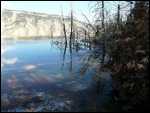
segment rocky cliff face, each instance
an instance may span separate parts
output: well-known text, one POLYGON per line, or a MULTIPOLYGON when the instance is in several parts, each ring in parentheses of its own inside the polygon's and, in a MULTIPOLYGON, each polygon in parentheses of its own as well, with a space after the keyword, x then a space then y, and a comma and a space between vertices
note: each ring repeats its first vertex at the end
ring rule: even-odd
MULTIPOLYGON (((61 16, 55 15, 46 14, 40 13, 30 12, 24 11, 20 11, 4 9, 2 10, 1 11, 1 35, 4 36, 10 36, 14 37, 29 36, 63 36, 63 29, 61 16)), ((74 28, 75 34, 76 34, 83 37, 89 30, 86 24, 82 22, 75 20, 74 23, 74 28)), ((68 37, 70 33, 70 18, 65 17, 65 23, 67 34, 68 37)))

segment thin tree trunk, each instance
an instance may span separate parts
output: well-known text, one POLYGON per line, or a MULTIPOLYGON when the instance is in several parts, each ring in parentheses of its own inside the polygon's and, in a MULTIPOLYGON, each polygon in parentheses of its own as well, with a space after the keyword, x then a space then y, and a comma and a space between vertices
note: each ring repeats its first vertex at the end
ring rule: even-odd
POLYGON ((73 14, 72 7, 72 3, 71 5, 71 26, 70 39, 70 49, 72 45, 73 32, 73 14))
POLYGON ((104 1, 102 1, 102 28, 104 28, 104 1))
POLYGON ((63 27, 65 39, 65 46, 67 46, 67 38, 66 34, 65 23, 63 15, 62 6, 61 8, 62 17, 63 23, 63 27))
MULTIPOLYGON (((103 41, 102 46, 102 56, 101 63, 103 66, 105 59, 105 41, 104 36, 102 40, 103 40, 102 43, 103 41)), ((103 31, 105 27, 104 24, 104 1, 102 1, 102 25, 103 31)))
POLYGON ((117 22, 119 26, 120 24, 120 5, 118 5, 118 11, 117 22))
POLYGON ((86 37, 87 33, 85 29, 85 40, 86 42, 86 37))
POLYGON ((88 18, 87 19, 86 15, 84 15, 81 11, 82 14, 88 22, 89 26, 96 32, 96 30, 90 22, 88 18))

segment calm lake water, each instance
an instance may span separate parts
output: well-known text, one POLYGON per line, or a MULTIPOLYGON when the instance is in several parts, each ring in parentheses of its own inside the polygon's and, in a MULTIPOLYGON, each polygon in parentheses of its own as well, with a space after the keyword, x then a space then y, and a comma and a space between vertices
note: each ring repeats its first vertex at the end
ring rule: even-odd
POLYGON ((92 55, 94 50, 86 47, 82 44, 79 49, 70 49, 59 43, 55 40, 49 39, 41 40, 43 39, 35 40, 20 40, 6 39, 1 41, 1 111, 13 111, 17 112, 30 111, 43 111, 41 112, 48 111, 108 111, 106 105, 105 105, 110 97, 111 85, 111 81, 109 73, 100 71, 99 63, 99 58, 96 58, 96 54, 92 55))

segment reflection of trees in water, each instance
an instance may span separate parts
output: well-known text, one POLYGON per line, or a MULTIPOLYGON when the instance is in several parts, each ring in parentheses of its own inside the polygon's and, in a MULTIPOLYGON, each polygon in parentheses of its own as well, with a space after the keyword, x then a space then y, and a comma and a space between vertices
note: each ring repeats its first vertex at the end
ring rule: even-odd
POLYGON ((88 98, 89 99, 89 103, 93 103, 88 107, 90 107, 90 111, 104 111, 104 109, 102 109, 104 106, 105 102, 107 102, 109 96, 108 95, 108 94, 111 90, 111 83, 109 73, 103 70, 103 67, 101 65, 101 59, 102 61, 104 56, 105 57, 103 54, 103 52, 97 53, 99 52, 95 51, 94 52, 85 58, 83 60, 82 66, 80 67, 79 72, 81 76, 85 75, 87 72, 87 70, 90 74, 91 78, 90 86, 90 90, 88 98))
POLYGON ((104 111, 104 108, 103 110, 105 102, 107 102, 108 96, 109 98, 108 93, 112 90, 105 90, 111 86, 106 85, 108 86, 105 85, 109 82, 111 81, 107 80, 107 78, 109 74, 106 72, 100 70, 98 71, 94 71, 91 75, 91 89, 93 90, 91 90, 89 98, 90 98, 91 103, 93 103, 91 107, 92 111, 104 111))
MULTIPOLYGON (((69 43, 69 48, 68 48, 70 52, 70 65, 72 65, 72 53, 75 49, 75 51, 83 50, 87 50, 88 47, 89 49, 90 50, 94 52, 88 56, 84 59, 83 60, 83 61, 79 70, 80 75, 83 75, 88 69, 94 65, 94 66, 99 64, 100 66, 99 68, 101 68, 101 64, 103 65, 106 62, 105 59, 107 60, 109 59, 104 58, 109 56, 107 54, 105 49, 104 49, 102 44, 100 45, 96 45, 90 42, 86 41, 80 41, 82 40, 78 41, 76 41, 73 45, 73 42, 69 43)), ((55 41, 54 42, 55 46, 56 44, 60 50, 63 51, 63 58, 62 69, 60 70, 63 70, 64 62, 67 48, 67 44, 65 42, 63 38, 61 38, 55 41)), ((70 66, 70 71, 72 70, 72 66, 70 66)))
POLYGON ((63 54, 63 59, 61 71, 63 71, 64 64, 66 53, 67 44, 66 42, 63 54))
POLYGON ((72 75, 72 47, 71 45, 69 51, 70 49, 70 75, 72 75))
MULTIPOLYGON (((70 64, 69 69, 70 75, 72 75, 72 46, 70 46, 69 51, 70 55, 69 64, 70 64)), ((62 48, 63 52, 63 58, 61 71, 63 71, 65 59, 67 46, 67 43, 65 43, 64 46, 63 50, 62 48)))
MULTIPOLYGON (((103 70, 102 65, 101 67, 102 59, 103 61, 105 56, 106 58, 106 54, 103 54, 103 50, 102 45, 92 45, 91 47, 91 51, 93 51, 90 55, 83 57, 82 57, 78 60, 80 60, 79 66, 81 67, 77 67, 78 69, 78 74, 81 76, 86 76, 90 75, 91 78, 89 91, 87 91, 85 95, 86 95, 82 100, 81 98, 81 102, 79 102, 81 105, 79 109, 82 111, 85 111, 83 110, 84 109, 88 111, 104 111, 103 107, 108 98, 108 94, 111 90, 111 83, 109 78, 109 73, 103 70), (92 104, 87 104, 87 103, 91 103, 92 104), (82 110, 82 106, 83 108, 82 110)), ((73 61, 73 57, 72 53, 74 53, 77 48, 79 52, 80 49, 84 49, 87 50, 88 44, 83 45, 85 44, 83 43, 89 43, 87 42, 78 42, 79 46, 84 46, 81 48, 78 47, 71 44, 70 43, 69 50, 70 55, 69 60, 69 69, 70 75, 72 75, 75 68, 73 68, 73 65, 75 65, 73 61)), ((63 71, 65 62, 65 59, 67 47, 64 43, 58 44, 61 48, 61 46, 64 46, 60 49, 63 50, 63 59, 61 71, 63 71)), ((102 62, 105 63, 105 61, 102 62)), ((79 93, 81 93, 80 91, 79 93)))

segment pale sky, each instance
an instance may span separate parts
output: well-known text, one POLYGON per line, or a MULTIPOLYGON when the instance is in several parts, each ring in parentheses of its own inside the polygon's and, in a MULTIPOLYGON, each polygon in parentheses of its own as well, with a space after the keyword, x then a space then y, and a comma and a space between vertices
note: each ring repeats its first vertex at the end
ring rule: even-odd
MULTIPOLYGON (((87 16, 90 21, 92 21, 92 19, 94 15, 93 13, 89 13, 90 7, 96 2, 91 2, 90 4, 90 1, 1 1, 1 8, 16 10, 22 10, 34 12, 45 13, 50 14, 54 14, 61 15, 61 10, 60 5, 61 5, 63 10, 64 16, 69 16, 71 7, 71 2, 72 2, 72 4, 74 11, 74 15, 78 20, 82 21, 86 21, 86 20, 82 14, 81 13, 81 12, 87 16)), ((105 6, 107 10, 112 12, 114 13, 117 11, 113 10, 115 6, 116 5, 111 5, 106 3, 106 6, 105 6)))

